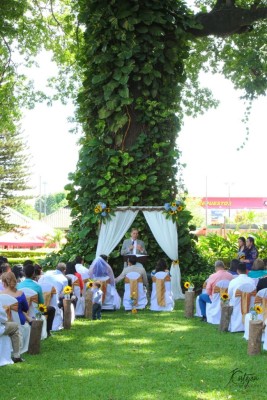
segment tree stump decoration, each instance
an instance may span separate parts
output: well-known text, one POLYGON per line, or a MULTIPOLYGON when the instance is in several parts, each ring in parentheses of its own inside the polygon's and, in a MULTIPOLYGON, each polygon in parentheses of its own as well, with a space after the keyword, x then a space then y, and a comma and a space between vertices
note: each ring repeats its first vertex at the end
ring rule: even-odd
POLYGON ((250 320, 249 323, 249 334, 248 347, 247 354, 250 355, 256 355, 261 353, 261 342, 263 326, 263 321, 261 320, 250 320))
POLYGON ((85 299, 85 318, 90 319, 92 319, 92 298, 93 292, 91 290, 87 290, 86 292, 85 299))
POLYGON ((29 342, 28 353, 32 355, 35 355, 40 353, 40 346, 42 329, 43 325, 43 321, 41 320, 33 320, 31 325, 31 329, 29 342))
POLYGON ((63 299, 63 308, 64 312, 63 321, 63 325, 64 329, 70 329, 71 327, 71 300, 69 299, 63 299))
POLYGON ((186 291, 185 294, 185 317, 188 318, 192 318, 194 315, 194 308, 195 292, 193 291, 186 291))
POLYGON ((228 304, 223 304, 221 308, 221 317, 219 327, 219 331, 226 332, 228 332, 229 328, 230 319, 233 311, 233 306, 229 306, 228 304))

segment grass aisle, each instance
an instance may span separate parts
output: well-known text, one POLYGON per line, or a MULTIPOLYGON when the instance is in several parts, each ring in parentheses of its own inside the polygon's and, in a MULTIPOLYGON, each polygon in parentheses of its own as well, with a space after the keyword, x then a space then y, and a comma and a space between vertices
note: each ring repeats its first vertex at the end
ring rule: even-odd
POLYGON ((247 357, 247 342, 243 339, 241 334, 219 333, 217 326, 201 323, 198 318, 186 320, 183 315, 183 302, 179 300, 173 313, 153 313, 148 310, 139 312, 135 315, 121 311, 113 313, 103 313, 103 321, 76 320, 71 330, 58 332, 41 344, 42 354, 34 356, 25 355, 26 362, 0 368, 1 379, 0 400, 81 400, 85 399, 96 400, 200 400, 204 399, 217 400, 235 399, 253 400, 257 398, 267 399, 267 387, 266 372, 267 352, 263 352, 259 357, 247 357), (228 385, 232 373, 237 367, 240 371, 228 385))

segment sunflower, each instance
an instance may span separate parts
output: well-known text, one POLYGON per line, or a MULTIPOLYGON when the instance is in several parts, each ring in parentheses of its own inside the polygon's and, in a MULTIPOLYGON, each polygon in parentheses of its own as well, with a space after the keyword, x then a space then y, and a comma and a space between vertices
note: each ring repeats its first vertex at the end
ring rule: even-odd
POLYGON ((223 293, 221 296, 221 300, 225 301, 229 300, 229 296, 228 293, 223 293))
POLYGON ((176 202, 172 202, 171 205, 172 207, 176 207, 176 202))
POLYGON ((66 294, 70 294, 72 291, 72 287, 71 286, 67 286, 63 289, 63 293, 66 294))
POLYGON ((187 290, 190 286, 190 282, 185 282, 184 285, 184 286, 187 290))
POLYGON ((137 314, 137 309, 133 308, 132 311, 133 314, 137 314))
POLYGON ((38 310, 42 313, 46 313, 47 312, 47 308, 45 304, 39 304, 38 306, 38 310))
POLYGON ((86 284, 87 289, 91 289, 93 286, 93 282, 91 279, 89 282, 88 280, 87 286, 86 284))
POLYGON ((177 208, 178 212, 179 212, 183 210, 183 208, 184 207, 180 206, 177 208))
POLYGON ((263 311, 262 307, 260 305, 256 305, 255 308, 255 310, 257 314, 261 314, 263 311))
POLYGON ((98 213, 97 214, 102 212, 102 206, 99 204, 97 204, 94 210, 96 212, 94 213, 98 213))

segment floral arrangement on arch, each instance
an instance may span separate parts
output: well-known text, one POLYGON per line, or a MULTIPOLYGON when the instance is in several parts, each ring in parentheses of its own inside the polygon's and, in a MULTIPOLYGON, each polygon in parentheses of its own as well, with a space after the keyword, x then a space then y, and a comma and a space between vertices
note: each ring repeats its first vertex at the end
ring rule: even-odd
POLYGON ((108 207, 105 203, 101 202, 98 202, 95 207, 94 209, 94 213, 99 217, 101 221, 110 220, 112 215, 110 207, 108 207))
POLYGON ((164 209, 163 213, 166 214, 166 218, 172 218, 173 221, 177 221, 179 217, 179 213, 184 209, 184 203, 180 200, 175 200, 167 204, 166 202, 164 205, 164 209))

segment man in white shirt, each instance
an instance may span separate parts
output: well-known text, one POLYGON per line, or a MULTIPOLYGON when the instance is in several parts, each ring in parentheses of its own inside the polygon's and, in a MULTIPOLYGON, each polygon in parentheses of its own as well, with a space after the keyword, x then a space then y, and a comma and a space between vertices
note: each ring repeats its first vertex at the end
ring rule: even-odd
POLYGON ((247 276, 247 272, 246 264, 241 264, 241 262, 237 268, 237 270, 238 276, 230 281, 228 289, 228 293, 230 298, 230 305, 231 303, 233 298, 234 298, 236 290, 243 284, 247 283, 251 284, 253 288, 252 290, 256 289, 256 287, 255 280, 247 276))

